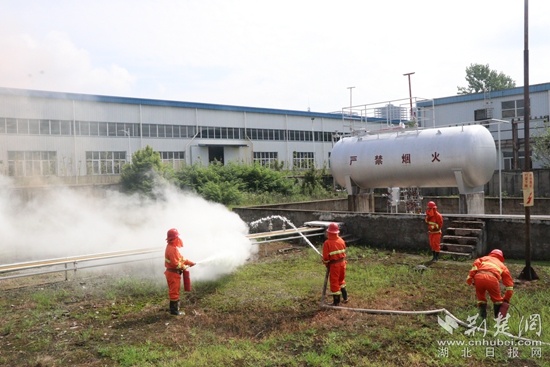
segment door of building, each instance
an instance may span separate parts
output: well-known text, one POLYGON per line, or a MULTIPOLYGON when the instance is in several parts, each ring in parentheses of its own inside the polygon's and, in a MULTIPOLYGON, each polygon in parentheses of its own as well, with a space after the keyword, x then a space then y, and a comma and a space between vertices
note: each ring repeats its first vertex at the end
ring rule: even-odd
POLYGON ((216 161, 221 162, 219 163, 224 164, 224 147, 222 146, 210 146, 208 147, 209 159, 209 163, 216 161))

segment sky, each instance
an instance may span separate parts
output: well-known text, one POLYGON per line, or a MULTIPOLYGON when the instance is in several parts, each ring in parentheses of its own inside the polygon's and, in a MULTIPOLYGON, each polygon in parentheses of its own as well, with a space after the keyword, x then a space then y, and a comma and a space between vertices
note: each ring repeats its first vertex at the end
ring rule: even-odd
MULTIPOLYGON (((491 69, 509 75, 519 87, 524 85, 524 0, 465 0, 453 2, 437 0, 349 1, 309 0, 89 0, 0 0, 0 47, 3 56, 0 60, 0 87, 16 88, 129 97, 320 112, 340 111, 348 106, 395 101, 409 98, 409 80, 404 74, 411 73, 411 95, 416 98, 435 98, 456 95, 458 87, 467 87, 466 68, 472 64, 488 64, 491 69)), ((550 0, 530 0, 529 5, 529 83, 534 84, 550 82, 547 64, 550 57, 550 40, 548 33, 550 0)))

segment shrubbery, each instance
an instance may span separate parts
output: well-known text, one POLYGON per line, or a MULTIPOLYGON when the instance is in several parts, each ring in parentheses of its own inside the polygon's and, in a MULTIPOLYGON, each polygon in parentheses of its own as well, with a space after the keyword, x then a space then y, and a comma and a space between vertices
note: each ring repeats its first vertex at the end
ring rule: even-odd
POLYGON ((155 190, 162 182, 172 182, 179 188, 197 193, 208 200, 226 205, 261 204, 280 202, 299 201, 313 198, 318 199, 332 196, 332 188, 324 183, 326 175, 326 169, 319 170, 311 168, 306 171, 282 171, 282 166, 277 164, 274 169, 256 164, 242 164, 232 162, 225 165, 218 162, 210 163, 207 167, 200 164, 187 165, 175 172, 161 161, 159 153, 148 146, 134 153, 131 164, 124 165, 121 180, 123 189, 128 192, 139 192, 150 197, 156 197, 155 190))

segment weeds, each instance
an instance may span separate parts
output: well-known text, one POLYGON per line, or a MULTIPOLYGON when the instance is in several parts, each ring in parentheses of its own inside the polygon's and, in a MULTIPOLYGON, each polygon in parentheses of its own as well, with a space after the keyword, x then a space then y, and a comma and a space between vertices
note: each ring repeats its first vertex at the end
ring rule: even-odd
MULTIPOLYGON (((467 329, 457 326, 451 334, 439 325, 438 316, 444 320, 444 315, 384 315, 344 310, 328 310, 319 307, 325 272, 318 255, 306 246, 296 251, 263 257, 240 268, 232 274, 212 282, 196 282, 193 290, 181 303, 187 315, 175 318, 165 311, 166 285, 143 279, 119 277, 111 279, 88 279, 89 287, 70 281, 37 288, 28 287, 5 292, 0 300, 2 323, 0 330, 0 365, 30 365, 49 367, 66 365, 93 366, 334 366, 468 366, 479 365, 546 366, 550 360, 550 345, 506 345, 487 346, 482 343, 511 343, 512 339, 495 333, 495 320, 487 319, 488 334, 483 335, 479 329, 472 335, 466 335, 467 329)), ((471 263, 441 260, 419 273, 414 267, 424 261, 426 256, 377 250, 364 247, 350 247, 347 280, 351 308, 386 310, 423 310, 445 308, 465 322, 476 317, 474 290, 464 283, 471 263)), ((534 264, 541 280, 534 282, 517 283, 507 326, 510 333, 550 344, 550 337, 545 329, 550 323, 550 291, 546 286, 550 274, 548 264, 534 264)), ((519 274, 523 266, 520 262, 510 262, 509 267, 513 274, 519 274)))

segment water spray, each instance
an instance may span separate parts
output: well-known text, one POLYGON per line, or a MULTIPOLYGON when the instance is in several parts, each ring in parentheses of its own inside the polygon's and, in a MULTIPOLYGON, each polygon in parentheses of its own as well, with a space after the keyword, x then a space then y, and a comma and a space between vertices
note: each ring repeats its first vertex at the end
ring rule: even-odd
POLYGON ((322 257, 322 255, 309 240, 302 232, 298 231, 297 227, 289 220, 286 218, 278 215, 274 215, 274 216, 265 217, 250 223, 250 227, 253 228, 257 227, 260 223, 270 220, 269 228, 272 229, 272 225, 271 221, 274 219, 278 219, 285 223, 289 224, 307 243, 318 255, 322 257))
POLYGON ((214 255, 209 257, 208 257, 205 259, 195 262, 195 266, 196 265, 202 264, 214 261, 223 257, 220 255, 214 255))

